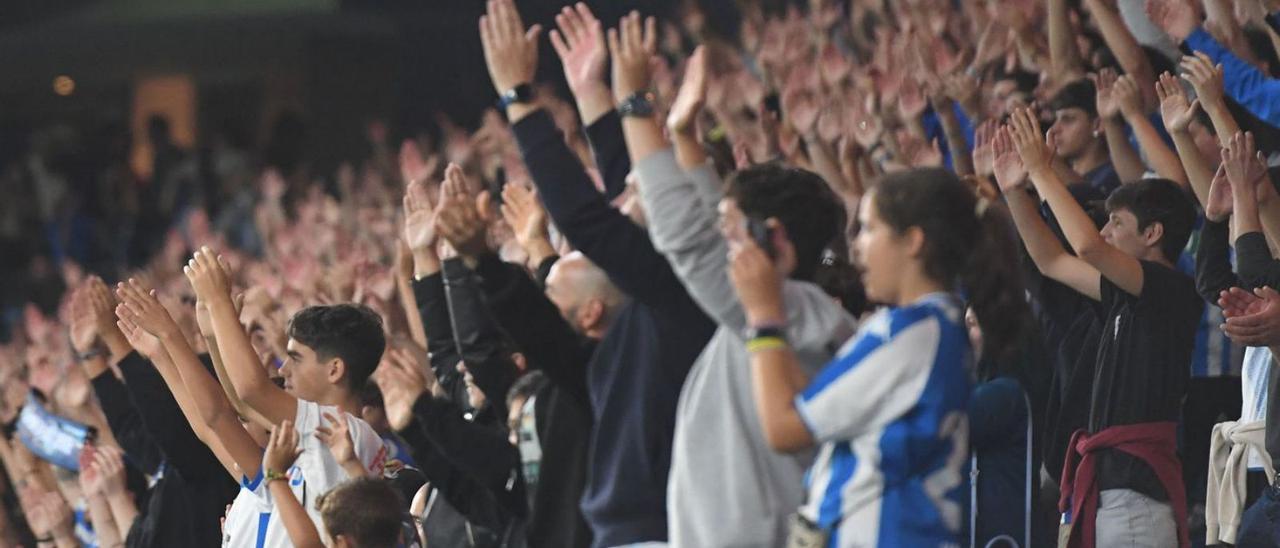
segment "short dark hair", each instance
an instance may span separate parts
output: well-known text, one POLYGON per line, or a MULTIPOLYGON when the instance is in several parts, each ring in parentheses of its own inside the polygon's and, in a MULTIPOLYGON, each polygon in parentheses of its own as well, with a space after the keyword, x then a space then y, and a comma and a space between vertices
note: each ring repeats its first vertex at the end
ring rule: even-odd
POLYGON ((289 322, 288 333, 289 337, 313 349, 321 361, 338 357, 345 363, 348 388, 354 391, 362 389, 381 360, 386 344, 381 317, 369 308, 359 304, 338 304, 308 307, 296 313, 289 322))
POLYGON ((727 181, 726 197, 734 199, 739 209, 748 217, 763 220, 773 217, 781 222, 796 250, 797 263, 793 278, 807 281, 813 279, 825 249, 835 244, 844 245, 836 240, 841 237, 846 216, 843 205, 827 184, 819 175, 806 170, 786 167, 778 163, 772 162, 741 170, 731 175, 727 181))
POLYGON ((352 540, 361 548, 394 548, 398 543, 401 531, 401 517, 405 506, 401 495, 384 480, 370 477, 358 477, 344 481, 320 496, 316 503, 325 527, 332 539, 343 534, 352 540))
POLYGON ((1092 82, 1086 79, 1081 79, 1072 82, 1063 87, 1049 102, 1050 107, 1053 111, 1075 108, 1083 109, 1092 119, 1098 117, 1096 89, 1092 82))
POLYGON ((1163 227, 1163 235, 1159 244, 1163 255, 1171 262, 1177 262, 1193 230, 1196 219, 1196 210, 1182 189, 1175 183, 1166 179, 1150 178, 1125 184, 1113 191, 1106 201, 1106 209, 1109 214, 1119 209, 1127 210, 1136 217, 1139 232, 1144 230, 1153 223, 1160 222, 1163 227))

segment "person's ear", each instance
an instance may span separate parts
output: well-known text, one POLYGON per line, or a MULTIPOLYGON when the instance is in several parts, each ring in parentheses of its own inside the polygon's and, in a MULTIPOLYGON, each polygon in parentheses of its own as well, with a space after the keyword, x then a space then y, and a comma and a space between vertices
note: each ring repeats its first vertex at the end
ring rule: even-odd
POLYGON ((925 240, 923 230, 917 226, 911 226, 902 232, 899 237, 909 257, 917 258, 922 254, 925 240))
POLYGON ((604 315, 605 304, 599 299, 592 299, 579 308, 578 319, 580 328, 584 331, 594 329, 599 323, 604 315))
POLYGON ((334 544, 334 548, 355 548, 356 546, 353 540, 348 537, 348 535, 340 534, 333 538, 334 544))
POLYGON ((331 384, 338 384, 344 377, 346 373, 346 366, 345 361, 338 357, 334 357, 326 363, 326 379, 331 384))
POLYGON ((1147 246, 1156 246, 1164 236, 1164 230, 1163 223, 1159 222, 1152 222, 1143 231, 1142 235, 1144 242, 1147 246))

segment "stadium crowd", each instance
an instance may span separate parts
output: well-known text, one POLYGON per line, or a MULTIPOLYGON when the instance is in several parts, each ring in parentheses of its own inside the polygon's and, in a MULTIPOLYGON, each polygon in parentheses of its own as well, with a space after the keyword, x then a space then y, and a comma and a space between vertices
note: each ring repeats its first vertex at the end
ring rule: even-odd
POLYGON ((1271 421, 1280 343, 1280 1, 1270 0, 813 0, 802 4, 738 1, 741 23, 727 36, 691 0, 672 13, 601 21, 581 2, 541 24, 523 21, 513 0, 489 0, 477 27, 498 104, 473 131, 448 122, 393 144, 385 125, 370 127, 368 156, 328 176, 218 141, 192 152, 173 144, 163 118, 150 123, 155 169, 145 178, 131 172, 121 146, 86 153, 49 136, 0 174, 0 246, 5 253, 0 380, 1 546, 641 547, 1280 546, 1280 422, 1271 421), (536 78, 538 64, 560 61, 568 93, 536 78))

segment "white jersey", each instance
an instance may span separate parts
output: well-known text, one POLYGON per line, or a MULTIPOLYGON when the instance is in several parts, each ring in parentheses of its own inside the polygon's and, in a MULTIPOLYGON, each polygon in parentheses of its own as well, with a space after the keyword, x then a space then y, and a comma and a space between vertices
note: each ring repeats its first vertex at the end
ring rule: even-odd
MULTIPOLYGON (((315 403, 299 400, 295 425, 302 453, 288 473, 290 487, 323 537, 324 526, 316 504, 318 497, 349 477, 333 457, 327 446, 315 434, 316 428, 326 422, 322 415, 326 412, 346 419, 357 457, 371 476, 382 476, 386 450, 381 439, 366 422, 333 406, 321 406, 315 403)), ((242 490, 235 500, 226 520, 223 546, 231 548, 289 548, 293 546, 282 521, 274 512, 274 504, 261 471, 255 478, 242 477, 242 490)))

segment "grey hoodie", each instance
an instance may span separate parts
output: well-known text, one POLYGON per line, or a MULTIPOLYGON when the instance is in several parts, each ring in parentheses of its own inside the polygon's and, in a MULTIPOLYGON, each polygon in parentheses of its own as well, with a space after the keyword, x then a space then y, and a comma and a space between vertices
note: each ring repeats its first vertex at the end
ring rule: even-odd
MULTIPOLYGON (((720 326, 690 372, 679 399, 668 489, 669 543, 674 548, 777 547, 785 543, 787 518, 804 502, 804 476, 813 454, 789 455, 776 453, 766 444, 754 401, 749 358, 743 338, 746 316, 728 277, 728 245, 718 229, 717 204, 722 183, 709 165, 685 173, 678 165, 671 150, 665 150, 638 161, 636 171, 654 245, 665 255, 693 298, 720 326)), ((815 284, 788 280, 782 287, 788 315, 788 337, 810 377, 829 361, 838 347, 854 334, 854 319, 815 284)))

